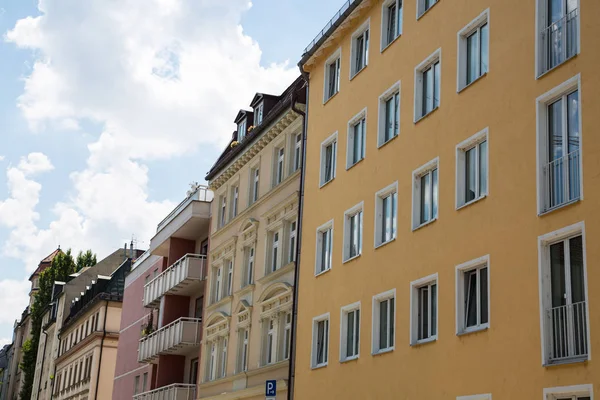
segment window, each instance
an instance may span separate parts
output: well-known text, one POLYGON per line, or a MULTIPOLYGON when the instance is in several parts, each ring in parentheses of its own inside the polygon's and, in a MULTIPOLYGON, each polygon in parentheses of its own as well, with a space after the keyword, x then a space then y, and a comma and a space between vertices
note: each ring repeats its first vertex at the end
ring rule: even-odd
POLYGON ((351 71, 350 80, 359 72, 367 66, 368 62, 369 40, 369 27, 370 21, 368 20, 352 35, 351 64, 351 71))
POLYGON ((274 180, 273 185, 275 186, 281 183, 284 177, 284 161, 285 147, 276 148, 275 153, 276 159, 275 157, 274 174, 274 180))
POLYGON ((138 374, 134 379, 134 394, 136 394, 140 393, 139 386, 140 381, 140 377, 138 374))
POLYGON ((257 126, 261 124, 263 120, 264 102, 260 102, 256 107, 254 111, 254 126, 257 126))
POLYGON ((423 343, 437 339, 437 320, 438 300, 437 292, 437 273, 436 274, 411 282, 411 344, 423 343))
POLYGON ((276 362, 277 352, 277 338, 278 340, 276 319, 272 318, 267 321, 267 327, 266 354, 266 365, 276 362))
POLYGON ((329 313, 313 318, 313 329, 312 352, 312 367, 315 368, 326 366, 328 362, 329 332, 329 313))
POLYGON ((382 50, 392 43, 402 32, 402 25, 403 7, 402 0, 388 0, 383 3, 382 8, 382 41, 381 46, 382 50))
POLYGON ((341 47, 325 62, 325 76, 324 99, 324 103, 340 91, 340 87, 341 56, 341 47))
POLYGON ((245 272, 244 277, 243 286, 250 285, 254 283, 254 270, 255 250, 254 246, 245 248, 245 272))
POLYGON ((332 264, 333 229, 333 220, 331 220, 326 223, 317 229, 316 258, 316 264, 315 275, 331 270, 332 264))
POLYGON ((347 261, 360 255, 362 251, 363 202, 346 211, 344 217, 345 218, 344 225, 344 261, 347 261))
POLYGON ((279 269, 280 265, 280 251, 279 247, 280 241, 280 231, 276 231, 269 234, 270 238, 270 243, 269 258, 268 256, 269 262, 268 273, 273 272, 279 269))
POLYGON ((587 360, 589 354, 587 293, 586 270, 585 264, 583 222, 540 237, 541 272, 541 288, 542 332, 544 352, 544 364, 560 363, 587 360))
POLYGON ((399 132, 400 112, 400 82, 397 82, 379 97, 379 112, 378 145, 379 147, 388 142, 392 139, 398 136, 399 132))
POLYGON ((247 130, 247 123, 246 119, 244 119, 238 123, 238 142, 240 142, 245 138, 247 130))
POLYGON ((359 356, 360 332, 360 302, 343 307, 341 310, 341 320, 340 361, 346 361, 358 358, 359 356))
POLYGON ((249 205, 253 204, 254 203, 258 200, 259 194, 259 182, 260 172, 258 167, 256 167, 251 169, 251 174, 250 197, 249 205))
POLYGON ((579 88, 579 76, 578 75, 538 98, 538 162, 540 163, 538 183, 539 212, 544 213, 562 206, 580 200, 582 191, 580 146, 581 124, 579 88))
POLYGON ((549 388, 544 389, 544 400, 591 400, 593 393, 593 384, 585 384, 583 385, 579 385, 563 387, 549 388))
POLYGON ((294 148, 293 159, 292 172, 293 172, 297 171, 300 167, 301 159, 302 137, 302 133, 298 133, 293 136, 294 140, 294 148))
POLYGON ((396 292, 394 288, 393 290, 383 293, 373 297, 373 321, 372 350, 373 354, 394 350, 395 334, 395 298, 396 292))
POLYGON ((536 73, 539 76, 561 64, 579 53, 580 28, 579 25, 579 0, 537 0, 537 17, 536 26, 538 30, 536 37, 536 46, 538 54, 536 61, 537 68, 536 73))
POLYGON ((413 172, 413 230, 437 219, 438 213, 438 159, 436 158, 413 172))
POLYGON ((231 196, 230 215, 230 219, 232 219, 236 217, 238 213, 239 188, 239 185, 236 185, 232 187, 231 192, 231 196))
POLYGON ((440 48, 415 68, 415 122, 424 117, 439 107, 440 103, 441 71, 441 49, 440 48))
POLYGON ((477 200, 481 199, 487 195, 488 185, 488 128, 474 135, 461 143, 457 147, 457 170, 456 207, 458 208, 477 200))
POLYGON ((480 258, 460 265, 456 267, 457 291, 457 334, 460 334, 485 329, 489 326, 489 256, 485 256, 480 258))
POLYGON ((233 292, 233 262, 230 260, 228 260, 224 263, 227 267, 227 279, 226 283, 227 291, 226 296, 231 296, 233 292))
POLYGON ((228 340, 225 336, 221 341, 221 346, 220 359, 219 364, 220 362, 220 376, 218 377, 222 378, 226 376, 227 366, 227 348, 228 340))
POLYGON ((427 11, 434 5, 439 1, 437 0, 417 0, 417 19, 418 19, 427 11))
POLYGON ((226 200, 227 202, 226 196, 222 195, 221 197, 220 195, 220 200, 219 221, 219 227, 223 227, 226 223, 226 200))
POLYGON ((489 27, 488 23, 489 15, 489 8, 471 22, 458 33, 458 55, 459 59, 458 64, 458 92, 488 72, 489 67, 489 27))
POLYGON ((213 292, 213 303, 217 302, 221 300, 222 296, 223 266, 219 266, 214 269, 213 292))
POLYGON ((396 238, 397 226, 397 189, 398 183, 396 182, 391 185, 383 189, 376 193, 375 198, 376 209, 375 212, 376 216, 375 221, 375 247, 376 247, 389 242, 396 238))
POLYGON ((320 185, 322 186, 331 181, 335 178, 336 161, 337 151, 337 132, 336 132, 325 140, 321 145, 321 157, 320 180, 320 185))
POLYGON ((238 336, 239 350, 238 363, 237 372, 243 372, 247 371, 248 360, 249 340, 249 330, 250 329, 246 328, 239 331, 238 336))
POLYGON ((215 380, 216 378, 217 362, 217 342, 211 342, 210 345, 209 367, 208 370, 208 380, 215 380))
POLYGON ((360 161, 365 158, 366 130, 366 116, 367 110, 365 108, 350 120, 348 124, 347 156, 347 169, 351 167, 360 161))
POLYGON ((291 331, 292 315, 290 311, 285 314, 284 324, 283 347, 283 359, 287 360, 290 356, 291 344, 291 331))
MULTIPOLYGON (((196 384, 197 380, 199 364, 198 358, 191 360, 190 365, 190 373, 189 382, 192 384, 196 384)), ((147 374, 148 373, 144 373, 144 388, 146 384, 147 374)))
POLYGON ((287 225, 289 226, 288 241, 288 253, 287 262, 290 263, 294 262, 296 260, 297 230, 297 221, 292 221, 287 225))

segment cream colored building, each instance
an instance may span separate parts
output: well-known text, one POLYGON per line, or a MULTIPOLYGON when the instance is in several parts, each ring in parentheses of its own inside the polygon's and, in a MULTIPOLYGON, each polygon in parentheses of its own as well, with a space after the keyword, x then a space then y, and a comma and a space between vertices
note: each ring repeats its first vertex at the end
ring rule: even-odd
POLYGON ((278 396, 286 397, 291 339, 292 304, 298 224, 298 196, 300 181, 304 91, 301 80, 297 79, 281 96, 257 94, 251 104, 253 111, 240 111, 235 121, 239 125, 230 144, 210 171, 206 178, 215 194, 212 206, 212 222, 210 242, 208 282, 199 390, 199 398, 231 399, 264 398, 265 380, 277 380, 278 396))

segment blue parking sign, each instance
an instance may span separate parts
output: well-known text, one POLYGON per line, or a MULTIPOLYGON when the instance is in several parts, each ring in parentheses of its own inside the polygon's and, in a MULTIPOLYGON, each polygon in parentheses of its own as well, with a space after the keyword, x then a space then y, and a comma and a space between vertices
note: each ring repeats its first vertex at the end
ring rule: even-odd
POLYGON ((268 380, 267 379, 265 388, 266 396, 267 397, 275 397, 276 395, 276 380, 268 380))

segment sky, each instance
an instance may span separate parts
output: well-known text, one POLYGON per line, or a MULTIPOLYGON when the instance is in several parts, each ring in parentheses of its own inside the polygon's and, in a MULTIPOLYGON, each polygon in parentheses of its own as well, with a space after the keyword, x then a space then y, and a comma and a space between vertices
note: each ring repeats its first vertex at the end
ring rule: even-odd
POLYGON ((86 0, 0 0, 0 345, 11 342, 13 325, 28 303, 29 277, 43 258, 57 248, 95 251, 99 260, 135 238, 138 248, 146 249, 158 223, 184 198, 191 182, 201 182, 235 128, 233 121, 239 109, 247 107, 256 92, 279 94, 299 75, 297 64, 304 48, 341 6, 342 0, 86 0))

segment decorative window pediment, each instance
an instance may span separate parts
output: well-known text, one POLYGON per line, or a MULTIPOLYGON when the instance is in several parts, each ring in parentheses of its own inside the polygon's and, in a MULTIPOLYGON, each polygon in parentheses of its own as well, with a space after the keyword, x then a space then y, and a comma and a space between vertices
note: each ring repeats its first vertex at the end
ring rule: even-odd
POLYGON ((207 321, 206 334, 205 336, 207 341, 211 341, 217 338, 221 337, 225 337, 229 335, 230 317, 224 313, 220 312, 216 312, 209 317, 207 321))
POLYGON ((242 329, 248 327, 251 322, 251 318, 252 308, 246 300, 241 300, 238 304, 235 310, 236 319, 238 329, 242 329))
POLYGON ((290 310, 292 306, 292 286, 283 282, 277 282, 266 289, 259 298, 260 310, 260 319, 262 320, 270 318, 273 316, 285 311, 290 310))

